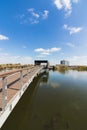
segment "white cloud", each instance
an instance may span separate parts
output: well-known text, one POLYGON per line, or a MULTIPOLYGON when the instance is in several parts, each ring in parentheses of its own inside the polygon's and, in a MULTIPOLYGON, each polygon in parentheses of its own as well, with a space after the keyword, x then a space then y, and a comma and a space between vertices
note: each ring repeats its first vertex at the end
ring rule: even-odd
POLYGON ((51 52, 56 52, 61 50, 61 48, 59 48, 53 47, 55 48, 51 48, 50 51, 51 52))
POLYGON ((33 24, 37 24, 42 20, 46 20, 48 18, 49 12, 48 10, 44 10, 41 12, 42 11, 39 12, 34 9, 34 8, 30 8, 26 10, 28 11, 24 14, 16 16, 18 17, 16 18, 18 18, 22 21, 19 23, 24 24, 30 24, 28 23, 33 24))
POLYGON ((0 64, 14 63, 28 64, 33 63, 32 57, 26 56, 16 56, 6 53, 2 53, 4 54, 0 54, 0 64))
POLYGON ((62 48, 57 48, 56 47, 48 49, 38 48, 33 51, 40 53, 37 57, 36 55, 36 57, 41 59, 46 57, 50 55, 51 55, 51 53, 60 51, 61 49, 62 48))
POLYGON ((78 0, 54 0, 54 3, 58 9, 59 10, 64 9, 66 13, 66 15, 70 15, 72 11, 72 3, 78 3, 78 0))
POLYGON ((0 34, 0 40, 9 40, 9 38, 7 36, 0 34))
POLYGON ((34 10, 34 8, 30 8, 26 11, 31 12, 35 11, 34 10))
POLYGON ((42 17, 42 19, 47 19, 48 17, 49 11, 48 10, 44 10, 44 11, 40 13, 36 13, 34 9, 35 8, 31 8, 27 10, 29 11, 27 12, 31 13, 31 15, 37 19, 41 17, 42 17), (41 15, 42 15, 43 16, 41 16, 41 15))
POLYGON ((48 10, 44 10, 44 13, 42 14, 42 18, 45 19, 49 18, 48 17, 49 11, 48 10))
POLYGON ((35 52, 43 52, 45 50, 42 48, 39 48, 35 49, 35 52))
POLYGON ((46 51, 45 51, 40 54, 44 55, 50 55, 50 52, 46 51))
POLYGON ((55 47, 53 48, 47 49, 39 48, 35 49, 35 52, 38 52, 42 55, 49 55, 54 52, 57 52, 61 50, 61 48, 57 48, 55 47))
POLYGON ((71 47, 75 47, 76 46, 72 43, 67 43, 67 46, 71 47))
POLYGON ((28 12, 30 12, 32 16, 38 19, 40 16, 39 14, 34 11, 34 8, 30 8, 29 10, 28 8, 28 12))
POLYGON ((39 20, 34 19, 30 19, 31 24, 38 24, 39 22, 39 20))
POLYGON ((32 12, 32 14, 35 18, 39 18, 40 17, 39 14, 32 12))
POLYGON ((65 23, 63 27, 65 28, 63 29, 68 29, 68 25, 66 24, 65 23))
POLYGON ((63 5, 62 6, 61 0, 54 0, 54 3, 58 9, 62 9, 63 5))
POLYGON ((70 30, 70 34, 72 34, 80 32, 82 29, 81 27, 76 27, 78 28, 75 27, 73 27, 68 30, 70 30))
POLYGON ((75 56, 71 57, 68 57, 67 59, 70 63, 70 65, 87 65, 87 59, 86 61, 87 57, 87 56, 75 56))
POLYGON ((64 24, 63 28, 69 31, 70 35, 73 34, 80 32, 83 28, 81 27, 70 27, 66 24, 64 24))
MULTIPOLYGON (((34 9, 35 8, 30 8, 27 10, 31 16, 30 15, 28 21, 32 24, 38 24, 39 23, 39 19, 40 17, 39 13, 36 13, 34 9)), ((27 17, 28 17, 28 16, 27 15, 27 17)))

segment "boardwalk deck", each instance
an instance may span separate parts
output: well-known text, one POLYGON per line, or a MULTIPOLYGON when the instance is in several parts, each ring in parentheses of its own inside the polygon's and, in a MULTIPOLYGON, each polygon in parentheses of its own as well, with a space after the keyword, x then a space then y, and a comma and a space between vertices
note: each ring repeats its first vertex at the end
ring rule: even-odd
POLYGON ((11 113, 13 109, 20 99, 23 94, 26 90, 31 82, 32 82, 34 77, 39 73, 42 68, 41 66, 37 67, 39 66, 34 66, 36 67, 23 69, 8 72, 2 73, 0 75, 0 129, 8 117, 10 113, 11 113))

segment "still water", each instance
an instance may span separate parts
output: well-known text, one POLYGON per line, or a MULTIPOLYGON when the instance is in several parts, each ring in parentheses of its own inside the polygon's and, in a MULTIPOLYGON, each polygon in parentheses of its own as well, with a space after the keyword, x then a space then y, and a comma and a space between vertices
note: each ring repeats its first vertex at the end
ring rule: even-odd
POLYGON ((87 130, 87 72, 83 71, 85 72, 71 71, 71 70, 66 72, 50 71, 42 75, 35 79, 34 80, 34 81, 30 86, 23 96, 22 98, 13 111, 9 117, 6 122, 3 126, 1 130, 87 130))

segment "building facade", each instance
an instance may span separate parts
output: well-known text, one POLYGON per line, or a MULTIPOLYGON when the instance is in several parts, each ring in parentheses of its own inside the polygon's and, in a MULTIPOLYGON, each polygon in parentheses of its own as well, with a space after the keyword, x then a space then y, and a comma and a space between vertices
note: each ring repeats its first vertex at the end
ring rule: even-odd
POLYGON ((61 59, 60 64, 63 65, 69 66, 69 61, 63 60, 62 61, 61 59))

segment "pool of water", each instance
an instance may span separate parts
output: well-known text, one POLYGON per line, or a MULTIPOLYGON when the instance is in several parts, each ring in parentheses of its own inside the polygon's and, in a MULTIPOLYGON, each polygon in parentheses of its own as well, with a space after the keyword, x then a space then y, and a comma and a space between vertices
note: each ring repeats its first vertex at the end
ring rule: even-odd
POLYGON ((20 101, 14 109, 13 111, 3 126, 1 130, 87 130, 87 73, 86 71, 82 72, 74 71, 71 70, 66 72, 50 71, 34 79, 34 81, 30 86, 23 96, 20 101))

